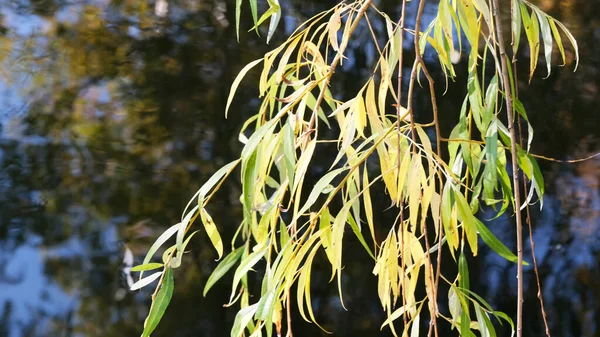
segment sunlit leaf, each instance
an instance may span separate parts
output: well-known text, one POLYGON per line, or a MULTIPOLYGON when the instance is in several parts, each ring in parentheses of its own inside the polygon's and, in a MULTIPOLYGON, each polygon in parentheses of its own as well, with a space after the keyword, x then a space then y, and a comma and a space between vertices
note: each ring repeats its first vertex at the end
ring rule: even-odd
POLYGON ((163 282, 153 302, 148 315, 145 321, 142 337, 149 337, 151 333, 155 330, 166 310, 171 300, 174 288, 174 282, 171 268, 166 268, 165 275, 163 282))
POLYGON ((201 219, 208 236, 212 243, 218 254, 219 260, 223 254, 223 244, 220 235, 216 226, 212 218, 205 208, 202 208, 200 212, 201 219))
POLYGON ((239 247, 226 256, 217 266, 207 280, 203 292, 203 296, 206 296, 207 293, 218 280, 220 279, 235 265, 242 255, 244 247, 239 247))
POLYGON ((159 278, 163 273, 162 271, 160 272, 156 272, 148 276, 141 279, 133 284, 130 288, 131 291, 137 290, 142 288, 146 286, 159 278))
POLYGON ((163 264, 161 263, 147 263, 149 264, 144 264, 136 266, 131 269, 131 271, 135 272, 152 270, 157 269, 163 267, 163 264))
MULTIPOLYGON (((497 253, 504 258, 509 261, 517 263, 518 261, 517 256, 512 253, 502 242, 495 237, 492 233, 482 222, 475 218, 477 226, 477 230, 479 234, 485 243, 497 253)), ((525 262, 523 262, 524 265, 529 265, 525 262)))
MULTIPOLYGON (((229 109, 232 102, 234 96, 241 81, 245 76, 247 72, 263 60, 262 58, 251 62, 244 67, 242 69, 238 75, 237 75, 232 84, 230 92, 227 100, 225 112, 225 116, 227 119, 229 109)), ((241 0, 235 0, 237 1, 241 3, 241 0)))
POLYGON ((242 335, 245 329, 250 323, 254 315, 258 308, 258 303, 254 304, 241 309, 237 314, 235 318, 233 326, 231 332, 231 337, 238 337, 242 335))

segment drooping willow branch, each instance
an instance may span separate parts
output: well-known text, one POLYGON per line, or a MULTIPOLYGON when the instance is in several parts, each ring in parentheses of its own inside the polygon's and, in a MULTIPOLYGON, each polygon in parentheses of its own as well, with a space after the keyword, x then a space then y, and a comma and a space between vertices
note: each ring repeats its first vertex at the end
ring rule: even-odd
POLYGON ((492 0, 494 14, 496 22, 495 28, 497 35, 497 42, 500 54, 504 93, 506 98, 507 116, 508 129, 510 133, 512 174, 513 180, 514 206, 516 225, 517 257, 517 280, 518 284, 517 291, 517 337, 522 337, 523 313, 523 243, 522 234, 523 228, 521 212, 521 204, 519 174, 519 168, 517 160, 517 138, 515 130, 512 90, 510 83, 507 56, 504 44, 503 29, 499 9, 498 0, 492 0))

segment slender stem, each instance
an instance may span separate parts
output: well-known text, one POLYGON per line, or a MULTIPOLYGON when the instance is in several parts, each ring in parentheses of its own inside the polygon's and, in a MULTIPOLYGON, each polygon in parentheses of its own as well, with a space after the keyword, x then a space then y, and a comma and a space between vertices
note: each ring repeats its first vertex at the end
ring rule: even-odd
POLYGON ((511 153, 513 184, 513 188, 515 207, 517 246, 517 277, 518 281, 517 292, 517 337, 522 337, 523 311, 523 269, 522 265, 523 259, 523 247, 522 230, 521 203, 519 179, 519 170, 517 160, 517 143, 513 113, 513 104, 512 89, 510 86, 508 71, 507 58, 503 37, 503 33, 499 11, 498 0, 492 0, 493 6, 493 10, 496 21, 497 42, 499 47, 504 90, 506 99, 508 126, 511 140, 511 153))
MULTIPOLYGON (((336 56, 332 62, 323 83, 323 87, 318 97, 317 98, 308 128, 308 132, 311 132, 316 122, 318 110, 324 98, 325 93, 333 75, 338 64, 341 60, 343 56, 343 53, 348 43, 343 41, 336 56)), ((361 6, 353 23, 349 30, 349 35, 351 35, 356 28, 369 7, 371 6, 373 0, 365 0, 361 6)))
MULTIPOLYGON (((432 104, 434 123, 436 131, 436 148, 437 152, 440 157, 441 140, 438 119, 438 110, 435 96, 434 81, 432 77, 429 73, 422 57, 419 44, 421 20, 425 4, 425 0, 420 0, 418 8, 415 23, 414 47, 416 56, 411 75, 411 82, 409 88, 408 100, 407 105, 408 110, 411 115, 411 130, 413 146, 416 144, 416 136, 413 110, 412 109, 412 100, 415 80, 418 75, 416 66, 420 64, 428 81, 432 104)), ((430 252, 430 248, 427 225, 423 222, 423 232, 425 240, 426 250, 426 268, 428 268, 427 274, 430 279, 428 283, 432 285, 430 302, 431 306, 431 321, 428 333, 428 337, 430 337, 433 329, 435 332, 435 336, 438 337, 437 322, 437 289, 433 277, 433 273, 430 252)), ((438 262, 441 257, 438 251, 438 262)), ((406 2, 403 1, 403 8, 406 2)))
POLYGON ((292 325, 291 304, 291 300, 290 291, 289 287, 286 291, 286 305, 287 325, 287 332, 286 337, 293 337, 292 329, 292 325))

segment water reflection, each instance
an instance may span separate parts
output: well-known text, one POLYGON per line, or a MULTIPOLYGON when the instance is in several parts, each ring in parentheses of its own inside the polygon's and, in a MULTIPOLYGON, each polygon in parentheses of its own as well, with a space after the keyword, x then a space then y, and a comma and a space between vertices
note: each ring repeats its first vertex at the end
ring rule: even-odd
MULTIPOLYGON (((12 0, 0 4, 0 236, 0 336, 119 336, 139 334, 148 306, 149 294, 127 292, 127 277, 122 274, 124 252, 130 248, 137 263, 155 237, 178 218, 189 197, 214 170, 240 152, 236 134, 239 123, 259 105, 251 78, 242 84, 233 115, 226 123, 221 116, 231 81, 241 67, 269 49, 251 34, 242 34, 240 43, 235 42, 233 1, 168 1, 147 2, 114 0, 65 2, 12 0)), ((574 165, 543 164, 550 192, 544 211, 533 214, 534 231, 550 319, 558 336, 597 336, 600 318, 598 282, 599 168, 598 160, 574 165)), ((580 71, 574 74, 561 68, 548 80, 535 80, 532 89, 522 89, 521 95, 536 128, 535 152, 566 159, 581 157, 598 150, 596 95, 598 60, 595 53, 600 40, 593 2, 539 1, 542 6, 564 20, 579 39, 583 58, 580 71)), ((206 238, 196 236, 185 266, 177 272, 175 298, 156 335, 193 336, 227 336, 235 310, 222 308, 229 290, 227 284, 217 285, 205 299, 201 296, 203 285, 215 264, 215 256, 206 238)), ((366 262, 346 265, 345 291, 349 314, 340 308, 335 287, 328 285, 328 268, 314 272, 314 311, 327 328, 342 336, 376 335, 383 317, 377 301, 367 257, 349 250, 345 259, 366 262)), ((483 295, 500 308, 512 314, 515 287, 513 265, 483 251, 479 284, 483 295)), ((366 27, 349 46, 348 54, 354 62, 345 62, 335 89, 341 94, 353 91, 375 61, 375 46, 366 42, 369 33, 366 27)), ((218 197, 212 213, 229 238, 240 215, 235 196, 240 186, 232 181, 218 197)), ((335 1, 283 2, 285 13, 279 38, 290 32, 302 20, 331 5, 335 1)), ((513 236, 510 217, 500 218, 491 228, 510 244, 513 236)), ((451 92, 439 101, 447 109, 456 109, 465 93, 451 92)), ((528 310, 536 313, 535 284, 528 269, 528 310)), ((319 335, 315 327, 298 323, 298 335, 319 335)), ((540 321, 532 318, 527 327, 530 335, 541 335, 540 321)), ((397 2, 378 1, 379 8, 397 14, 397 2)), ((372 18, 374 30, 385 32, 385 23, 372 18)), ((427 93, 419 92, 420 103, 426 109, 427 93)))

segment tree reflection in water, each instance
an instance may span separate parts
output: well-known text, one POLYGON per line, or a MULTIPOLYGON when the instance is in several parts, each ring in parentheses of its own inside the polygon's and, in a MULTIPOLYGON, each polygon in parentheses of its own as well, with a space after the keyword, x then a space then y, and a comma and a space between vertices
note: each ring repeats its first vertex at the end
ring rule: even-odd
MULTIPOLYGON (((131 249, 137 262, 160 231, 177 220, 188 199, 208 176, 240 150, 236 134, 242 120, 258 105, 252 77, 243 82, 234 113, 226 123, 222 115, 230 83, 241 67, 265 53, 269 47, 252 33, 241 33, 241 43, 236 43, 231 1, 168 1, 168 12, 156 12, 155 2, 112 0, 102 1, 12 0, 0 4, 0 304, 0 336, 119 336, 139 334, 149 305, 149 294, 129 292, 122 274, 124 250, 131 249)), ((599 247, 600 206, 598 158, 589 162, 571 165, 542 162, 550 192, 543 212, 533 212, 538 257, 551 326, 559 336, 597 336, 600 318, 599 247)), ((598 1, 547 1, 538 4, 568 25, 580 43, 582 61, 577 74, 561 68, 548 79, 537 76, 532 87, 520 92, 536 131, 533 151, 566 160, 584 156, 599 150, 597 125, 599 50, 598 1)), ((203 285, 216 263, 206 237, 196 236, 186 266, 177 271, 175 297, 157 333, 178 336, 227 336, 236 310, 223 308, 228 284, 217 285, 205 299, 201 296, 203 285)), ((350 312, 346 313, 337 304, 335 287, 328 287, 328 271, 313 273, 314 305, 321 322, 341 336, 375 335, 382 320, 368 263, 347 263, 346 296, 350 312)), ((511 313, 515 296, 514 267, 483 251, 480 260, 474 261, 473 274, 479 269, 478 285, 497 308, 511 313)), ((360 66, 374 62, 376 49, 358 40, 351 43, 348 52, 354 62, 346 62, 343 70, 344 82, 334 84, 341 96, 365 78, 360 66)), ((231 237, 240 216, 236 198, 240 186, 233 180, 215 203, 211 212, 227 237, 231 237)), ((279 35, 289 34, 298 23, 335 1, 283 2, 285 15, 279 35)), ((510 244, 513 236, 510 217, 498 219, 491 229, 510 244)), ((527 270, 527 313, 538 312, 532 270, 527 270)), ((456 110, 465 94, 454 92, 439 99, 443 108, 456 110)), ((543 330, 538 315, 528 314, 527 335, 541 335, 543 330)), ((297 320, 299 335, 323 334, 297 320)), ((393 14, 398 2, 381 0, 379 6, 393 14)), ((368 258, 349 251, 345 259, 356 261, 368 258)), ((385 24, 372 20, 375 31, 385 31, 385 24)), ((428 100, 425 93, 420 93, 419 105, 428 100)), ((527 67, 524 54, 519 65, 527 67)))

